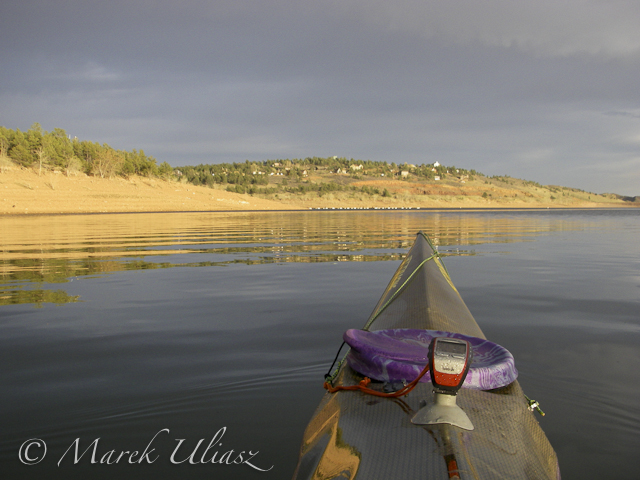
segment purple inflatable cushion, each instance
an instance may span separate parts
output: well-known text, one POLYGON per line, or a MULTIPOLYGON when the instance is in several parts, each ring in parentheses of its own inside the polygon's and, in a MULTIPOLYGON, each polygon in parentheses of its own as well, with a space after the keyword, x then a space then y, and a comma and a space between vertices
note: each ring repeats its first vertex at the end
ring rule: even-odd
MULTIPOLYGON (((428 362, 428 352, 431 341, 434 337, 452 337, 466 340, 471 344, 473 356, 469 371, 462 388, 489 390, 505 386, 515 381, 518 375, 512 354, 503 347, 487 340, 456 333, 428 330, 406 329, 396 329, 372 331, 349 329, 344 335, 344 340, 351 348, 346 360, 350 367, 361 374, 375 380, 394 383, 403 381, 410 382, 416 378, 428 362)), ((424 382, 431 382, 429 372, 419 381, 424 382)))

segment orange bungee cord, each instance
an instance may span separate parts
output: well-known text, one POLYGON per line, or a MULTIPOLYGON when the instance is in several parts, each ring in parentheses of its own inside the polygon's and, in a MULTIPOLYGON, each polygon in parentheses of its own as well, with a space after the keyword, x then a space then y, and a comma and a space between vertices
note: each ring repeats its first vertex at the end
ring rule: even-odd
POLYGON ((380 397, 391 398, 396 398, 407 395, 411 391, 413 390, 420 380, 429 370, 429 364, 427 364, 418 376, 418 377, 398 391, 389 393, 382 392, 368 388, 369 383, 371 382, 371 378, 365 377, 358 385, 348 386, 339 386, 333 387, 330 383, 325 381, 323 386, 331 393, 334 393, 340 391, 360 391, 366 394, 380 397))

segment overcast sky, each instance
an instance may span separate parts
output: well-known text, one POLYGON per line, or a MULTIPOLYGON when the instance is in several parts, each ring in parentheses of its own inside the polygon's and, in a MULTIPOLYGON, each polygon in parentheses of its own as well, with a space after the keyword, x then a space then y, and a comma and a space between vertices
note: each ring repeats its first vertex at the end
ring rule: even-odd
POLYGON ((36 121, 47 131, 60 126, 73 136, 129 150, 134 148, 174 165, 339 155, 357 159, 419 164, 438 162, 494 175, 505 175, 593 191, 640 195, 640 0, 137 0, 1 0, 0 5, 0 125, 26 130, 36 121))

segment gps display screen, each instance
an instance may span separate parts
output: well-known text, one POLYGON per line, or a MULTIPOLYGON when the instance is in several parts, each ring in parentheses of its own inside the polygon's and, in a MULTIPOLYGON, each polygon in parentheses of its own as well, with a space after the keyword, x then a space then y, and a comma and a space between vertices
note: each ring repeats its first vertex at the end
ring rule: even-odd
POLYGON ((465 344, 449 342, 445 341, 438 341, 437 348, 439 353, 445 353, 459 355, 465 355, 466 351, 466 346, 465 344))

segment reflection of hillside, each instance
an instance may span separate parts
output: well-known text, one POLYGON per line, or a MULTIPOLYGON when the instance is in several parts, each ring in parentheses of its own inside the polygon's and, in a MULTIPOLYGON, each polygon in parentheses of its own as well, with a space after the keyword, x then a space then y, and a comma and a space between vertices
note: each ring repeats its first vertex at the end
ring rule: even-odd
MULTIPOLYGON (((71 277, 98 275, 122 271, 155 269, 177 267, 208 267, 235 264, 256 265, 274 263, 306 263, 379 261, 400 260, 403 254, 373 255, 323 254, 309 254, 301 255, 280 253, 268 256, 259 256, 248 258, 232 258, 238 254, 252 252, 244 248, 236 252, 231 249, 224 249, 230 260, 221 261, 177 262, 139 260, 133 256, 123 256, 117 260, 112 258, 103 260, 94 260, 78 258, 58 259, 24 260, 6 261, 1 264, 2 270, 0 285, 0 305, 24 303, 54 303, 58 304, 78 301, 79 296, 70 296, 61 290, 50 290, 39 288, 35 290, 24 289, 15 283, 33 282, 41 286, 44 283, 65 283, 71 277)), ((203 253, 221 253, 212 249, 208 249, 203 253)), ((170 254, 163 251, 162 256, 170 254)), ((155 252, 150 253, 155 256, 155 252)))
MULTIPOLYGON (((565 220, 561 214, 510 213, 490 212, 472 213, 426 211, 380 212, 303 212, 193 213, 0 217, 0 292, 0 305, 14 302, 21 297, 28 303, 36 303, 26 289, 3 288, 2 284, 18 282, 62 283, 75 276, 88 276, 120 271, 165 268, 176 266, 216 266, 240 263, 250 265, 270 263, 302 263, 400 260, 419 230, 427 231, 437 245, 471 246, 476 244, 521 241, 542 232, 579 228, 575 221, 565 220)), ((52 291, 44 289, 41 298, 52 297, 52 291)))
POLYGON ((61 289, 55 290, 36 288, 38 289, 23 289, 14 285, 5 286, 0 284, 0 306, 5 305, 28 304, 33 304, 37 307, 41 307, 43 303, 51 303, 59 305, 66 303, 73 303, 79 301, 79 296, 75 296, 69 295, 61 289))

